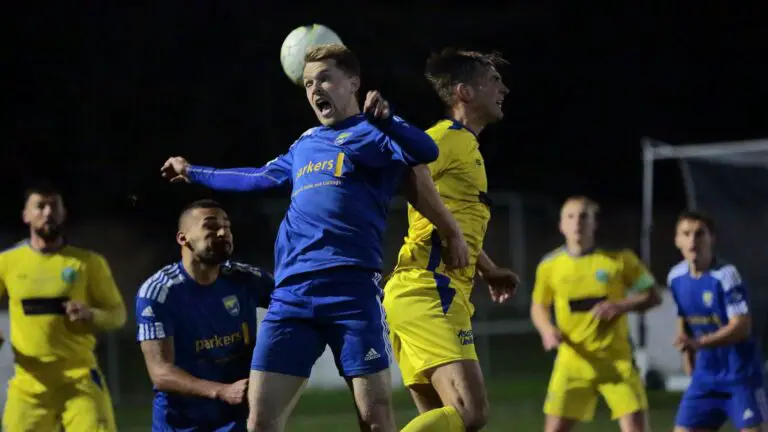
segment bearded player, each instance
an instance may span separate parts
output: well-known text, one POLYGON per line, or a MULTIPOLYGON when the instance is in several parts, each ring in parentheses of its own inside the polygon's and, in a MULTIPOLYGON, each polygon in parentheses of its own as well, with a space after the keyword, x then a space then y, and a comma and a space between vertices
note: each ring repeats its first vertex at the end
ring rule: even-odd
POLYGON ((768 430, 768 402, 764 385, 763 363, 753 334, 747 287, 735 266, 724 261, 715 254, 716 231, 714 222, 709 217, 697 212, 686 211, 678 217, 676 229, 675 244, 685 259, 671 269, 668 276, 668 284, 677 306, 679 318, 678 334, 675 345, 684 354, 684 364, 692 379, 681 400, 677 415, 675 432, 696 432, 717 431, 729 420, 740 432, 760 432, 768 430))
POLYGON ((248 414, 246 396, 251 357, 256 336, 257 307, 266 308, 274 283, 271 276, 257 268, 228 260, 233 250, 233 237, 228 216, 219 203, 211 200, 200 200, 187 205, 180 214, 176 240, 181 249, 181 260, 158 271, 141 286, 136 297, 137 336, 155 390, 152 431, 157 432, 200 430, 224 432, 245 431, 248 414))
POLYGON ((449 49, 429 58, 427 63, 426 76, 444 103, 450 117, 437 123, 427 131, 440 148, 440 155, 436 161, 413 169, 409 181, 409 230, 392 276, 386 285, 384 301, 394 354, 420 415, 409 423, 402 431, 478 431, 487 423, 488 405, 484 380, 475 349, 471 320, 475 308, 470 301, 476 271, 488 283, 493 301, 504 302, 513 294, 519 278, 510 270, 498 268, 481 249, 490 217, 490 202, 487 196, 486 174, 477 136, 488 125, 503 118, 502 104, 508 92, 496 67, 507 62, 495 55, 449 49), (468 267, 452 268, 441 260, 445 233, 462 232, 470 249, 468 267), (431 194, 422 190, 436 188, 439 193, 431 194))
POLYGON ((643 311, 658 305, 661 301, 654 278, 631 250, 611 250, 597 247, 596 238, 598 204, 586 197, 578 196, 567 199, 561 210, 560 230, 565 238, 565 245, 546 255, 538 265, 530 314, 546 350, 558 349, 544 407, 546 417, 545 432, 569 432, 576 423, 590 421, 594 415, 598 394, 602 395, 623 432, 642 432, 646 430, 648 404, 643 381, 635 367, 626 314, 633 311, 643 311), (552 320, 550 309, 554 305, 556 324, 552 320))
POLYGON ((30 239, 0 254, 0 295, 8 295, 12 346, 15 360, 15 373, 8 385, 8 395, 3 417, 3 430, 8 432, 37 431, 55 431, 60 424, 68 431, 116 431, 111 400, 94 352, 97 332, 118 329, 124 325, 126 318, 125 306, 106 260, 97 253, 69 245, 65 240, 63 229, 66 213, 61 195, 53 188, 45 186, 28 190, 22 218, 30 229, 30 239))
MULTIPOLYGON (((282 430, 281 419, 286 415, 310 374, 312 367, 327 345, 331 348, 341 375, 346 378, 353 392, 362 428, 385 431, 396 431, 391 402, 390 347, 378 283, 382 264, 382 243, 390 201, 409 167, 434 161, 439 153, 436 145, 428 135, 391 114, 389 105, 378 92, 369 92, 361 112, 356 93, 360 86, 360 66, 355 54, 342 45, 321 45, 310 48, 306 54, 303 82, 307 99, 321 124, 305 132, 286 153, 261 168, 215 169, 190 165, 180 158, 171 158, 162 169, 172 181, 190 181, 221 190, 261 190, 292 183, 291 203, 281 224, 275 246, 275 289, 254 350, 249 391, 250 412, 249 430, 262 432, 282 430)), ((452 248, 460 252, 465 243, 460 235, 448 239, 452 248)))

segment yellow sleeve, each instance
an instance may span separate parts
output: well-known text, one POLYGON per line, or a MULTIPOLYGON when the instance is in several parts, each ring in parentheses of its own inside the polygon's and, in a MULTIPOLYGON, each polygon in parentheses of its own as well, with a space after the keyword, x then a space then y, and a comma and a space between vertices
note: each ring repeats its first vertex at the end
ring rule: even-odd
POLYGON ((532 296, 534 303, 545 306, 549 306, 553 303, 554 297, 554 291, 550 283, 551 263, 547 262, 540 262, 536 270, 535 282, 532 296))
POLYGON ((640 260, 635 253, 629 250, 622 251, 623 271, 622 276, 628 291, 645 291, 653 287, 656 283, 655 279, 645 266, 640 260))
POLYGON ((93 315, 93 325, 100 330, 112 330, 122 327, 126 321, 126 308, 116 283, 112 275, 111 270, 105 258, 97 254, 93 254, 90 259, 89 265, 87 270, 88 274, 88 296, 92 303, 90 304, 93 315))
POLYGON ((439 149, 439 154, 437 160, 429 164, 428 167, 434 180, 438 179, 449 169, 456 165, 456 153, 454 148, 457 143, 450 132, 447 132, 438 137, 432 136, 436 143, 439 149))
POLYGON ((5 273, 4 254, 0 254, 0 299, 2 299, 7 293, 7 288, 4 281, 5 275, 5 273))

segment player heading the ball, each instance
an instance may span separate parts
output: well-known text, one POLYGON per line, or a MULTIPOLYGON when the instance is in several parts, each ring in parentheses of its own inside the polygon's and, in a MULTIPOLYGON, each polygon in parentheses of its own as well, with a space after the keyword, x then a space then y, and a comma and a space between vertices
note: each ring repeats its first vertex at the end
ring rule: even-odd
POLYGON ((174 181, 196 182, 219 190, 262 190, 288 183, 292 185, 291 202, 279 229, 275 246, 275 290, 254 351, 249 392, 250 414, 249 431, 280 431, 280 420, 288 411, 306 381, 317 358, 330 346, 341 374, 350 381, 362 423, 375 430, 396 431, 391 402, 390 349, 378 283, 382 266, 382 243, 390 201, 409 167, 434 161, 438 156, 437 146, 429 136, 391 113, 389 103, 376 91, 368 92, 362 112, 356 96, 360 86, 360 68, 356 56, 342 45, 318 45, 306 51, 303 83, 307 100, 322 125, 308 130, 282 155, 260 168, 217 169, 190 165, 182 158, 170 158, 162 168, 164 176, 174 181))
POLYGON ((748 303, 747 288, 735 266, 726 262, 715 254, 716 231, 714 221, 702 213, 686 211, 679 216, 676 227, 675 242, 684 259, 670 270, 667 282, 677 306, 679 322, 675 346, 682 352, 687 372, 692 375, 692 381, 682 397, 676 419, 675 432, 718 431, 728 419, 740 432, 757 432, 766 430, 768 415, 768 402, 764 385, 762 360, 751 330, 752 320, 748 303))
POLYGON ((548 351, 556 348, 558 352, 553 369, 544 408, 546 416, 545 432, 562 432, 571 430, 576 423, 589 421, 593 418, 598 394, 602 395, 611 411, 612 418, 618 421, 622 432, 642 432, 646 430, 648 402, 643 381, 635 367, 626 314, 632 311, 643 311, 659 305, 661 301, 654 278, 631 250, 610 250, 597 247, 595 236, 597 225, 598 204, 585 196, 575 196, 566 200, 561 210, 559 228, 565 239, 565 245, 556 249, 544 257, 538 265, 530 313, 533 322, 541 337, 544 348, 548 351), (552 322, 550 306, 554 306, 556 323, 552 322))

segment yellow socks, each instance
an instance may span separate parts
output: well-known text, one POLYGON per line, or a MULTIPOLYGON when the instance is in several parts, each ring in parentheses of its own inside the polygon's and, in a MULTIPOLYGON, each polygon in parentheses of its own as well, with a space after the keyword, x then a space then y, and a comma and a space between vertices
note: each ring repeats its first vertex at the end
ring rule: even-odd
POLYGON ((418 416, 408 423, 400 432, 465 432, 465 427, 462 417, 456 409, 450 406, 447 406, 442 408, 431 410, 418 416))

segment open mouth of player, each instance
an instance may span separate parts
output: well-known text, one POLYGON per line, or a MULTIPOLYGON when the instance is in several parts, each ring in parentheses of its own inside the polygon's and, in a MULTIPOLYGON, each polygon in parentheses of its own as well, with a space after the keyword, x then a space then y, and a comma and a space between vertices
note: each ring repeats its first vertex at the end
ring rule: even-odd
POLYGON ((321 115, 326 116, 330 115, 333 109, 332 104, 327 100, 321 97, 315 100, 315 105, 318 111, 321 115))
POLYGON ((504 100, 502 98, 501 100, 497 100, 496 103, 497 107, 502 108, 504 100))

